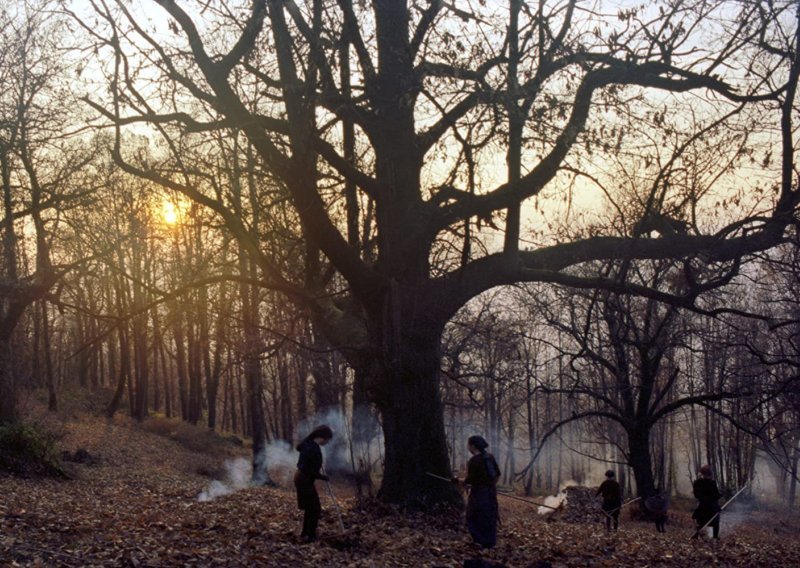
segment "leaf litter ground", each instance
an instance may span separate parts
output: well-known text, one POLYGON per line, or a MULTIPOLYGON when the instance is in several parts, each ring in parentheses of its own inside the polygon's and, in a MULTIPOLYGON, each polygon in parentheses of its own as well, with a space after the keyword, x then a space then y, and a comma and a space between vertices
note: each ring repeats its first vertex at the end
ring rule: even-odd
POLYGON ((471 544, 460 514, 404 514, 376 504, 357 506, 350 487, 334 484, 348 532, 340 536, 339 519, 325 491, 320 491, 325 511, 316 543, 302 545, 296 537, 302 519, 290 488, 251 487, 202 503, 196 497, 211 483, 210 473, 223 471, 222 462, 235 453, 216 450, 211 453, 192 451, 177 442, 146 431, 122 420, 107 424, 87 417, 62 424, 65 433, 61 443, 66 451, 87 450, 92 459, 73 466, 72 480, 0 478, 0 566, 337 566, 371 567, 416 566, 444 567, 463 566, 466 560, 480 560, 484 566, 557 567, 588 566, 800 566, 800 519, 794 514, 759 511, 746 515, 728 515, 723 520, 721 541, 691 540, 692 526, 688 511, 671 511, 667 534, 657 534, 652 524, 623 518, 620 532, 608 534, 600 524, 571 523, 538 515, 535 507, 502 498, 499 545, 491 551, 479 551, 471 544))

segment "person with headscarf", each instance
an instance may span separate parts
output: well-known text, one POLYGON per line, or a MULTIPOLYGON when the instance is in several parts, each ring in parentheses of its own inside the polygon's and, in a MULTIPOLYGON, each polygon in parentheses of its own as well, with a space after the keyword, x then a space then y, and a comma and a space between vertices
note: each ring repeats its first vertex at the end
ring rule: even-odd
POLYGON ((322 425, 315 428, 295 447, 300 453, 294 478, 297 495, 298 508, 304 511, 304 515, 301 538, 305 542, 313 542, 316 538, 316 532, 321 513, 321 503, 314 482, 318 479, 328 482, 329 478, 321 472, 323 463, 321 447, 329 442, 333 436, 333 430, 328 425, 322 425))
POLYGON ((669 505, 669 497, 667 493, 662 491, 660 488, 656 488, 651 496, 645 499, 644 504, 648 515, 655 523, 657 532, 663 533, 667 532, 665 526, 667 518, 667 513, 669 505))
POLYGON ((718 501, 721 497, 718 487, 713 477, 712 471, 710 465, 703 465, 699 471, 699 478, 693 482, 693 494, 698 500, 698 506, 694 511, 692 517, 697 523, 698 530, 708 524, 712 528, 713 538, 718 540, 719 536, 720 508, 718 501))
POLYGON ((606 478, 597 490, 596 495, 602 497, 602 503, 601 508, 605 515, 605 522, 607 531, 611 531, 613 522, 613 529, 618 531, 620 510, 622 506, 622 493, 620 484, 615 480, 615 472, 609 469, 605 474, 606 478))
POLYGON ((487 452, 488 442, 481 436, 475 435, 468 438, 468 450, 472 455, 467 465, 467 475, 463 482, 467 486, 469 493, 466 512, 466 521, 468 530, 475 543, 484 548, 491 548, 496 545, 499 516, 496 487, 497 482, 500 476, 500 471, 494 456, 487 452))

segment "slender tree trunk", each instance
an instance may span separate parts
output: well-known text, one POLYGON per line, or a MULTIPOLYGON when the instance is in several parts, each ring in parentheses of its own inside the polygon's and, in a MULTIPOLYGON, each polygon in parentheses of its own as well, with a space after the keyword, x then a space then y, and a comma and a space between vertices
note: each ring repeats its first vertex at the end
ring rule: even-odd
MULTIPOLYGON (((526 414, 528 441, 530 460, 533 460, 536 450, 535 423, 533 409, 533 392, 532 383, 533 377, 530 373, 526 379, 526 414)), ((530 496, 532 492, 534 467, 530 467, 527 474, 524 487, 526 496, 530 496)))
POLYGON ((213 354, 213 360, 207 357, 206 364, 206 396, 208 407, 208 427, 213 430, 217 428, 217 402, 222 372, 223 345, 225 338, 225 332, 224 315, 228 314, 231 306, 228 300, 227 288, 223 285, 220 290, 220 303, 222 314, 219 315, 215 324, 215 338, 213 354))
POLYGON ((58 410, 58 404, 52 358, 51 334, 46 302, 40 302, 41 306, 43 353, 46 381, 48 392, 48 409, 53 412, 58 410))
POLYGON ((106 411, 107 418, 112 418, 117 411, 121 402, 125 389, 126 384, 130 383, 129 379, 130 373, 130 348, 127 335, 127 331, 123 323, 118 329, 118 335, 120 350, 120 359, 119 372, 116 389, 106 411))
MULTIPOLYGON (((252 347, 258 345, 258 339, 251 336, 247 344, 251 347, 246 355, 245 364, 246 387, 247 393, 247 402, 250 418, 250 431, 252 439, 253 455, 252 480, 255 484, 262 485, 271 483, 267 470, 266 453, 267 438, 266 433, 266 421, 262 401, 262 384, 260 364, 260 360, 252 347)), ((257 333, 257 330, 251 330, 250 334, 257 333)))
POLYGON ((183 325, 183 321, 178 305, 174 304, 172 309, 174 314, 173 333, 175 348, 176 367, 178 379, 178 390, 181 412, 181 418, 185 421, 189 421, 189 401, 187 384, 188 380, 186 345, 183 325))
MULTIPOLYGON (((242 283, 240 287, 240 297, 242 305, 242 319, 244 338, 244 367, 247 408, 249 416, 249 428, 253 446, 252 483, 259 485, 272 484, 267 469, 267 457, 266 453, 267 435, 266 419, 262 402, 263 395, 262 372, 260 359, 262 343, 258 327, 259 315, 259 294, 255 287, 242 283)), ((255 277, 255 271, 241 248, 239 261, 241 273, 255 277)))
POLYGON ((310 365, 311 373, 314 379, 314 394, 315 410, 319 412, 325 409, 338 406, 341 399, 341 394, 335 383, 329 344, 320 334, 315 332, 312 325, 309 330, 312 344, 312 350, 310 356, 310 365))
POLYGON ((294 418, 292 410, 292 392, 285 354, 277 354, 275 363, 279 392, 278 397, 280 402, 279 406, 280 416, 280 435, 283 440, 292 440, 294 433, 294 418))
POLYGON ((0 336, 0 425, 5 424, 14 424, 17 420, 17 415, 16 402, 17 398, 16 385, 13 361, 12 343, 10 337, 0 336))
POLYGON ((508 484, 513 480, 513 475, 516 469, 514 443, 516 432, 516 417, 515 409, 509 403, 508 418, 507 447, 507 460, 506 458, 507 466, 504 472, 504 478, 508 484))
POLYGON ((147 416, 149 404, 148 398, 149 372, 148 354, 149 346, 147 340, 146 314, 134 318, 133 327, 133 343, 135 364, 134 366, 136 379, 132 404, 134 411, 132 417, 139 421, 143 421, 147 416))
POLYGON ((188 412, 187 421, 192 424, 196 425, 200 419, 202 411, 202 378, 201 349, 199 341, 196 336, 197 330, 196 326, 192 323, 188 323, 186 336, 187 338, 187 345, 188 391, 188 412))
POLYGON ((247 361, 245 359, 244 368, 244 372, 239 375, 237 383, 239 399, 240 403, 239 408, 241 415, 242 432, 245 437, 251 437, 252 428, 250 418, 248 398, 246 394, 247 377, 248 377, 247 361))
POLYGON ((796 498, 797 488, 798 463, 800 460, 800 452, 796 446, 792 453, 793 453, 791 461, 789 485, 789 490, 787 500, 787 505, 790 507, 794 507, 796 498))
POLYGON ((296 402, 296 415, 299 420, 307 418, 309 413, 309 403, 307 374, 307 359, 300 357, 295 357, 295 367, 296 379, 292 382, 295 384, 294 393, 294 398, 296 402))
MULTIPOLYGON (((77 357, 77 368, 79 386, 85 388, 87 384, 87 378, 89 366, 89 348, 87 347, 81 350, 77 357)), ((85 316, 79 314, 76 318, 76 325, 75 329, 78 345, 85 346, 87 342, 84 320, 85 316)), ((78 297, 81 305, 86 305, 86 300, 82 292, 79 291, 78 297)))
POLYGON ((352 409, 352 443, 354 447, 354 453, 367 464, 369 460, 370 452, 370 443, 377 435, 379 426, 371 409, 366 390, 366 378, 363 370, 356 368, 354 372, 353 382, 352 409))
POLYGON ((160 322, 157 314, 157 310, 153 309, 151 312, 152 326, 153 331, 150 348, 152 352, 152 369, 151 373, 152 397, 152 409, 156 412, 161 412, 161 398, 160 369, 161 353, 160 349, 161 339, 160 322))
POLYGON ((236 391, 235 385, 239 383, 239 371, 229 364, 229 368, 226 374, 228 383, 229 395, 230 400, 229 405, 229 417, 230 425, 229 427, 232 432, 239 432, 238 421, 236 391))

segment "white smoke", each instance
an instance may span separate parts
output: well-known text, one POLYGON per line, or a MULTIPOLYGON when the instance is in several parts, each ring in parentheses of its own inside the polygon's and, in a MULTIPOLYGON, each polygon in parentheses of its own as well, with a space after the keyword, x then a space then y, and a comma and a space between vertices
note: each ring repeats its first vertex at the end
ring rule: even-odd
POLYGON ((562 505, 566 499, 566 493, 560 493, 554 496, 547 496, 544 501, 544 506, 540 506, 537 511, 539 515, 542 515, 551 513, 562 505))
POLYGON ((245 458, 238 458, 234 460, 226 460, 224 464, 226 472, 224 480, 213 480, 206 489, 198 495, 198 501, 203 502, 209 501, 221 496, 227 495, 244 488, 250 485, 252 462, 245 458))
MULTIPOLYGON (((316 427, 325 424, 333 430, 334 436, 332 440, 322 448, 325 469, 329 471, 341 471, 349 469, 357 469, 361 464, 367 465, 373 462, 379 456, 383 443, 382 437, 378 424, 366 409, 355 409, 366 414, 369 422, 366 426, 368 432, 362 432, 360 436, 354 435, 352 421, 340 407, 332 406, 321 410, 297 424, 297 439, 301 440, 316 427)), ((270 469, 274 463, 269 460, 270 469)), ((297 459, 295 454, 294 463, 297 459)))
POLYGON ((297 453, 289 443, 281 440, 277 440, 267 444, 263 452, 254 458, 258 462, 254 468, 253 460, 242 457, 231 460, 226 460, 224 464, 225 474, 223 480, 213 480, 206 489, 198 495, 198 501, 206 502, 248 487, 263 485, 266 478, 263 473, 259 476, 257 472, 262 472, 264 459, 269 471, 269 479, 281 485, 286 485, 290 483, 296 466, 297 453))
POLYGON ((547 496, 544 501, 544 506, 540 506, 537 511, 540 515, 551 513, 556 509, 562 506, 566 502, 567 498, 566 488, 569 487, 578 485, 574 480, 567 480, 562 483, 557 494, 552 496, 547 496))
POLYGON ((294 447, 289 443, 283 440, 275 440, 268 443, 265 448, 266 456, 266 464, 268 468, 271 480, 280 485, 287 485, 291 482, 296 466, 298 454, 294 447))

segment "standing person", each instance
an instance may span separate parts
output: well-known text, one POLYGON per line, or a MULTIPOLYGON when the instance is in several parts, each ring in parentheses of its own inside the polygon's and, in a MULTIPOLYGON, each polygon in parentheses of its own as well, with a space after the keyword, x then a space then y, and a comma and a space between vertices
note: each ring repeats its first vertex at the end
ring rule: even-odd
POLYGON ((297 470, 294 477, 294 481, 297 493, 298 508, 304 511, 304 515, 301 539, 305 542, 311 542, 315 540, 317 527, 321 513, 320 499, 314 484, 317 479, 329 481, 329 478, 321 473, 323 462, 321 447, 328 443, 333 437, 333 430, 328 425, 322 425, 315 428, 295 447, 300 453, 297 464, 297 470))
POLYGON ((622 504, 622 493, 620 484, 615 480, 615 472, 609 469, 605 474, 606 478, 599 487, 596 493, 597 496, 602 496, 602 509, 606 517, 605 522, 607 531, 611 531, 613 519, 613 529, 618 531, 619 521, 619 517, 622 504))
POLYGON ((698 506, 694 511, 692 517, 697 523, 698 530, 707 524, 712 528, 714 540, 719 538, 719 516, 720 508, 718 501, 721 497, 718 487, 713 477, 711 469, 709 465, 703 465, 699 471, 699 478, 694 481, 693 486, 693 494, 698 500, 698 506))
POLYGON ((654 520, 657 532, 666 533, 665 525, 667 518, 667 514, 669 503, 669 497, 657 487, 653 494, 645 500, 645 508, 649 514, 652 520, 654 520))
MULTIPOLYGON (((467 465, 467 476, 462 483, 468 486, 469 494, 466 512, 467 527, 474 541, 483 548, 491 548, 495 546, 497 538, 497 527, 499 516, 496 487, 496 483, 500 476, 500 471, 494 456, 487 452, 488 444, 482 436, 475 435, 468 438, 468 450, 472 455, 467 465)), ((459 478, 453 478, 457 483, 459 478)))

